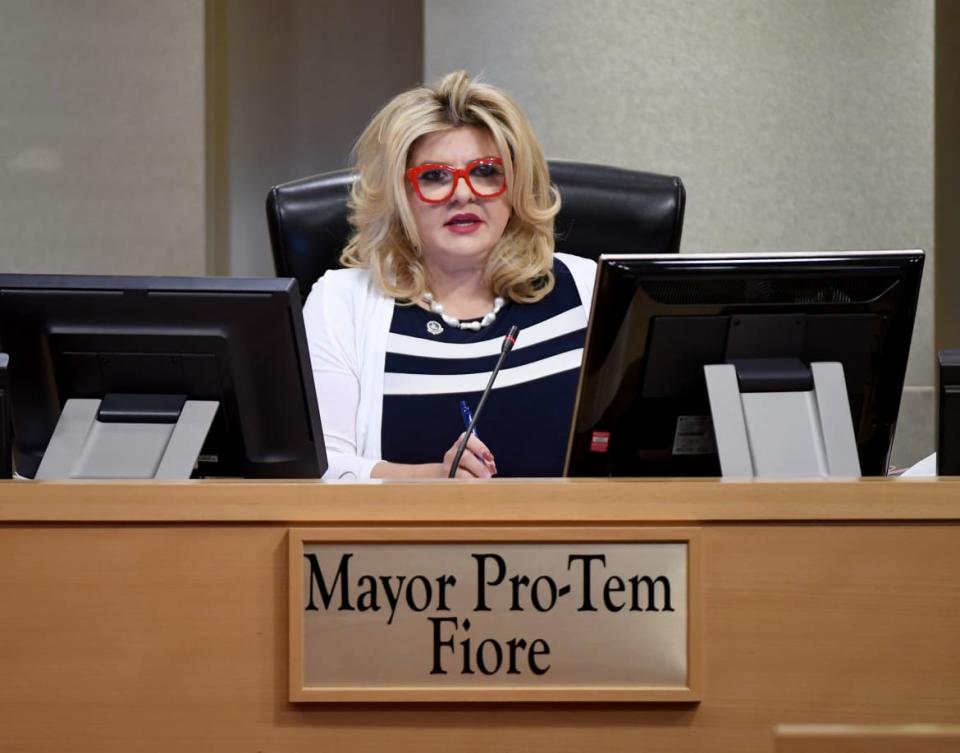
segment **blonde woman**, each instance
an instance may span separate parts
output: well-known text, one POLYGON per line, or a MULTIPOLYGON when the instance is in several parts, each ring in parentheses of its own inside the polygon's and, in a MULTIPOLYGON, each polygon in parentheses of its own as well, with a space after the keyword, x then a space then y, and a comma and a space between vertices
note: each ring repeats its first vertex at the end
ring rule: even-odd
POLYGON ((432 87, 420 87, 398 95, 375 116, 359 139, 355 151, 358 176, 351 198, 352 237, 341 257, 346 269, 329 272, 316 283, 305 305, 304 314, 329 463, 325 478, 388 478, 447 477, 468 409, 474 410, 512 324, 521 331, 460 462, 457 477, 546 476, 561 474, 596 267, 592 261, 553 252, 553 221, 560 204, 541 149, 525 116, 504 92, 455 71, 432 87))

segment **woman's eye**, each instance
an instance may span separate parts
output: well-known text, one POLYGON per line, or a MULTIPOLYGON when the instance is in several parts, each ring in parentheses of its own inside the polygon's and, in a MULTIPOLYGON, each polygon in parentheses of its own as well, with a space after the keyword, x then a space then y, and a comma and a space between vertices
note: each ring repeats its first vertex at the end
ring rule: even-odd
POLYGON ((438 168, 425 171, 420 175, 420 180, 430 183, 441 183, 448 182, 450 178, 449 171, 438 168))
POLYGON ((489 177, 495 175, 499 172, 497 165, 488 163, 478 165, 472 169, 471 174, 476 177, 489 177))

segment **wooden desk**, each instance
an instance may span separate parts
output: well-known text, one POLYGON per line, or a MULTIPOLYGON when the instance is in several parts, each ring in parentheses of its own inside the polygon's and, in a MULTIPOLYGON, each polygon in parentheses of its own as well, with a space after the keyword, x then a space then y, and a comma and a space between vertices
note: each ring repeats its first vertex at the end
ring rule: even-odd
POLYGON ((774 725, 804 723, 960 723, 960 480, 867 480, 858 482, 560 481, 547 482, 323 483, 0 483, 0 750, 23 751, 572 751, 772 751, 774 725), (691 525, 701 528, 703 700, 698 704, 392 704, 315 706, 287 702, 287 528, 294 526, 425 524, 510 527, 576 526, 597 527, 691 525))
POLYGON ((960 725, 915 724, 911 725, 781 725, 775 731, 775 753, 956 753, 960 748, 960 725))

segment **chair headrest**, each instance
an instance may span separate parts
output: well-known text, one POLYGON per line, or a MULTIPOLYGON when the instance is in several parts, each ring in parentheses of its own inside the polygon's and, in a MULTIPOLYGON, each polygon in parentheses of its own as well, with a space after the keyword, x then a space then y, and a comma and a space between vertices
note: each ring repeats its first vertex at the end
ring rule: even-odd
MULTIPOLYGON (((549 161, 549 167, 552 181, 560 190, 562 205, 555 223, 556 250, 595 259, 602 253, 673 253, 679 251, 685 205, 685 192, 681 178, 600 165, 565 161, 549 161)), ((313 283, 328 270, 339 267, 339 256, 351 232, 347 217, 347 199, 356 175, 350 170, 339 170, 305 178, 271 188, 267 200, 267 214, 276 275, 297 278, 304 300, 313 283)))

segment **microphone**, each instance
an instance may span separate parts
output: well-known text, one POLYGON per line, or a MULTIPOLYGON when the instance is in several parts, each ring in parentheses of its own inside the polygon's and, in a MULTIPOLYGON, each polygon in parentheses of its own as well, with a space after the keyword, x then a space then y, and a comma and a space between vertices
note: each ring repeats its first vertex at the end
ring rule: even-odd
POLYGON ((512 326, 502 343, 500 356, 491 374, 472 419, 458 448, 447 478, 454 478, 470 437, 473 433, 477 422, 487 399, 492 389, 495 380, 504 362, 507 354, 512 350, 519 332, 518 326, 512 326))

